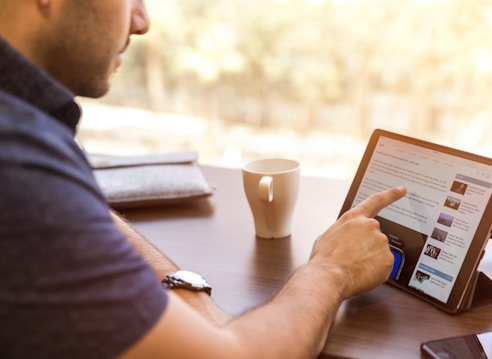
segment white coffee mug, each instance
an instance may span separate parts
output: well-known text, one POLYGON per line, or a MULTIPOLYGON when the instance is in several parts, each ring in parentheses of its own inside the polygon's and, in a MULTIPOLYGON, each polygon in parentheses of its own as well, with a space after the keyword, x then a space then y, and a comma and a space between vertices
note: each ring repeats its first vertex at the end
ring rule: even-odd
POLYGON ((242 167, 244 190, 253 216, 256 236, 263 238, 282 238, 291 235, 291 227, 292 219, 299 191, 300 175, 300 163, 294 160, 273 158, 251 161, 242 167))

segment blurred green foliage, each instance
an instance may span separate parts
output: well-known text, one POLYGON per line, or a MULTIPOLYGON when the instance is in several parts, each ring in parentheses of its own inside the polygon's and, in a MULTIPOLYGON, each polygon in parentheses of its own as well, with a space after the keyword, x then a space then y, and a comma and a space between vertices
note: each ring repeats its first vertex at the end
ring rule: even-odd
POLYGON ((153 27, 147 35, 135 38, 125 58, 125 63, 114 80, 114 88, 105 101, 148 107, 156 110, 178 112, 262 126, 280 126, 302 131, 315 129, 366 134, 377 125, 410 133, 458 131, 475 122, 490 133, 490 121, 482 119, 491 111, 489 97, 492 92, 492 9, 490 1, 482 0, 210 0, 146 0, 153 27))

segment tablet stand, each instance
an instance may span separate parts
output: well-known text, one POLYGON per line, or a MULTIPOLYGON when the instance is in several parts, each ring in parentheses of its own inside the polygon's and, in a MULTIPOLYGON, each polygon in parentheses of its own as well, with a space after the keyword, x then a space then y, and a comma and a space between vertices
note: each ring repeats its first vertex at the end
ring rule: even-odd
POLYGON ((487 275, 480 271, 477 271, 472 280, 472 284, 469 289, 465 297, 463 308, 463 311, 474 310, 478 309, 485 306, 492 304, 492 281, 487 275))

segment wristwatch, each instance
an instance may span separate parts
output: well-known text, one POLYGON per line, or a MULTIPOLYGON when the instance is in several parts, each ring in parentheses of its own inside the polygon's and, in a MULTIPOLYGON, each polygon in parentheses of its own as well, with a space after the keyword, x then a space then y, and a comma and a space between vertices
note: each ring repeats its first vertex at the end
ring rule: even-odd
POLYGON ((164 287, 170 289, 177 288, 181 288, 193 291, 200 292, 204 292, 211 296, 212 288, 202 276, 196 273, 189 271, 184 270, 180 270, 166 276, 161 282, 164 287))

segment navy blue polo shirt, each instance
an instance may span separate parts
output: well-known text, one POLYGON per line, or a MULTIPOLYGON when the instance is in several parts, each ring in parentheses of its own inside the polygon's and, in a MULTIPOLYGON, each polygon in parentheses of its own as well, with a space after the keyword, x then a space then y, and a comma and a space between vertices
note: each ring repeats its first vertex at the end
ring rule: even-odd
POLYGON ((74 140, 80 110, 69 91, 23 57, 0 38, 0 358, 113 358, 139 340, 156 322, 166 307, 167 297, 153 271, 142 258, 138 256, 114 226, 105 199, 95 181, 86 158, 74 140))

